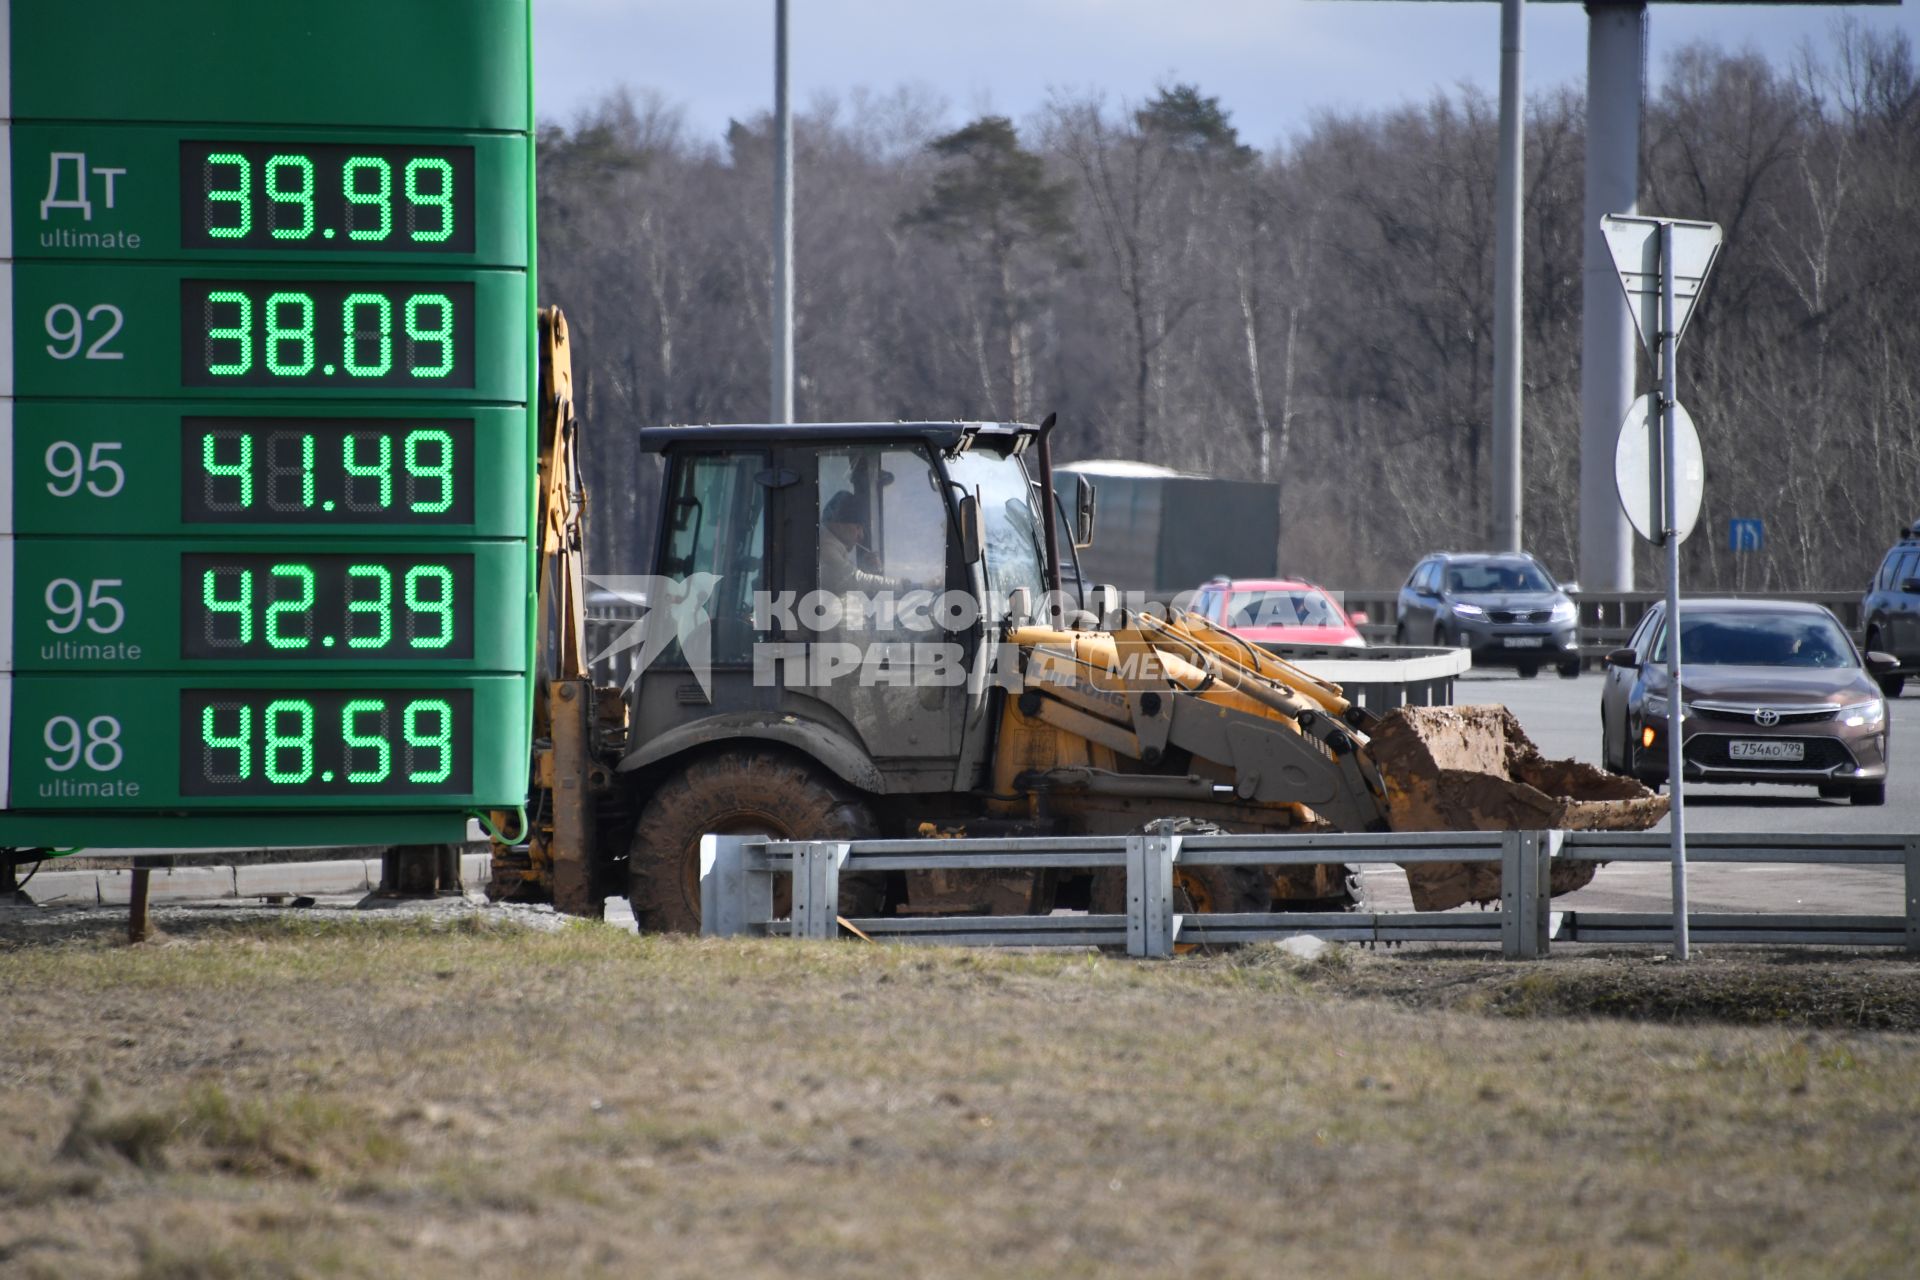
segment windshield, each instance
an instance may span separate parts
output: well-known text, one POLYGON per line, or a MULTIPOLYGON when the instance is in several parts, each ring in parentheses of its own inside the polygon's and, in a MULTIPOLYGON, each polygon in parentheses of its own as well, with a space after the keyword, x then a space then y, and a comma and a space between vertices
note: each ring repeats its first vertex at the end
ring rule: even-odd
MULTIPOLYGON (((1830 618, 1814 615, 1738 614, 1683 615, 1681 657, 1684 665, 1726 665, 1837 668, 1857 665, 1852 648, 1844 633, 1830 618)), ((1663 625, 1653 662, 1665 662, 1667 632, 1663 625)))
POLYGON ((1228 600, 1225 625, 1231 628, 1256 627, 1340 627, 1344 625, 1331 599, 1317 589, 1233 591, 1228 600))
POLYGON ((985 537, 985 557, 989 591, 1003 601, 1016 589, 1025 588, 1036 606, 1045 591, 1043 557, 1038 540, 1041 535, 1034 516, 1033 491, 1019 459, 976 448, 945 460, 950 477, 966 494, 977 495, 981 505, 985 537))
POLYGON ((1557 588, 1534 564, 1524 561, 1488 561, 1457 564, 1449 567, 1446 577, 1446 592, 1466 594, 1517 592, 1552 592, 1557 588))

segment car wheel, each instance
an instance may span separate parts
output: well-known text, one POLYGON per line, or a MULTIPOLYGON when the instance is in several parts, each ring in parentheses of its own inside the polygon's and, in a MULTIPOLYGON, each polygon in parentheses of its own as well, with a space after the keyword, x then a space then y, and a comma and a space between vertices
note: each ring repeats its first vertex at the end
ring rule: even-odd
POLYGON ((1582 664, 1580 659, 1574 658, 1561 661, 1558 667, 1558 673, 1562 678, 1571 679, 1579 677, 1582 671, 1582 664))
POLYGON ((1394 635, 1394 644, 1403 647, 1408 645, 1409 641, 1404 622, 1396 624, 1394 635))
POLYGON ((1849 798, 1852 790, 1848 785, 1839 783, 1820 783, 1817 788, 1819 796, 1824 799, 1842 799, 1849 798))
POLYGON ((1454 642, 1450 639, 1444 626, 1436 626, 1433 638, 1434 647, 1449 648, 1454 647, 1454 642))
POLYGON ((1603 709, 1601 717, 1602 743, 1602 766, 1607 772, 1619 775, 1625 772, 1614 753, 1612 740, 1607 719, 1603 709))
POLYGON ((1858 806, 1884 806, 1886 798, 1886 786, 1884 782, 1855 786, 1849 797, 1852 804, 1858 806))
POLYGON ((1517 669, 1517 673, 1520 678, 1527 679, 1535 678, 1539 673, 1539 669, 1537 665, 1529 664, 1522 664, 1517 669))
POLYGON ((1898 698, 1903 692, 1907 678, 1903 673, 1879 676, 1878 683, 1883 694, 1889 698, 1898 698))

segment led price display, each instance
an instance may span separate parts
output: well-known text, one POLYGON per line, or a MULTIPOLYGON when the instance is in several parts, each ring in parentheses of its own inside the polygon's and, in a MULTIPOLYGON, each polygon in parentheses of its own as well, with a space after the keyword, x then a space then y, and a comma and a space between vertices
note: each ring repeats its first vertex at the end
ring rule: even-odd
POLYGON ((474 381, 474 291, 470 281, 376 284, 336 281, 182 280, 181 285, 182 380, 188 386, 407 386, 471 388, 474 381))
POLYGON ((474 155, 472 147, 310 145, 187 141, 180 145, 182 247, 190 249, 277 249, 472 253, 474 245, 474 155))
POLYGON ((180 794, 196 796, 318 794, 466 793, 472 786, 472 691, 186 689, 180 696, 179 744, 180 794))
POLYGON ((473 424, 471 420, 414 421, 187 417, 182 419, 182 520, 188 523, 470 524, 474 519, 473 424))
POLYGON ((473 560, 471 556, 236 553, 186 553, 181 556, 181 655, 190 659, 304 658, 461 659, 473 657, 473 560))

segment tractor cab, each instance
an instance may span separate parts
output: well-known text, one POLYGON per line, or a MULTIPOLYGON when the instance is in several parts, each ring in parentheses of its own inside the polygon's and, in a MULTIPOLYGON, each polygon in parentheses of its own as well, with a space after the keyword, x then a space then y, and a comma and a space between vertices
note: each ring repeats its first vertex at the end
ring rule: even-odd
MULTIPOLYGON (((632 746, 621 768, 640 769, 706 743, 761 737, 821 761, 850 784, 876 794, 971 790, 985 777, 990 746, 990 670, 1004 629, 1042 601, 1049 579, 1040 490, 1026 464, 1040 429, 1018 424, 948 422, 660 427, 640 432, 641 447, 665 457, 663 500, 632 702, 632 746)), ((1077 502, 1090 524, 1090 493, 1077 502)))

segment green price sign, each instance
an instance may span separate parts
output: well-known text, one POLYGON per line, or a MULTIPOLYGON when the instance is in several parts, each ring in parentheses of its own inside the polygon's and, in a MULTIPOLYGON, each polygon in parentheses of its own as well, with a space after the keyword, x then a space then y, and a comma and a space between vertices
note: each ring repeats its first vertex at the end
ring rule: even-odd
POLYGON ((224 840, 371 843, 461 838, 470 812, 520 804, 529 760, 535 400, 530 0, 470 0, 432 7, 340 0, 321 6, 237 5, 228 0, 96 0, 81 22, 60 5, 14 6, 4 49, 10 194, 0 212, 13 347, 0 371, 0 545, 0 841, 15 847, 206 845, 224 840))
POLYGON ((328 405, 322 417, 312 407, 277 402, 237 408, 230 400, 170 402, 16 402, 10 436, 13 531, 19 537, 88 531, 89 535, 304 536, 338 533, 525 539, 529 520, 525 488, 526 410, 466 404, 454 409, 328 405))

